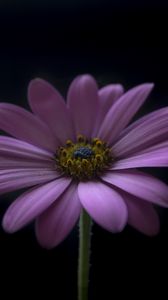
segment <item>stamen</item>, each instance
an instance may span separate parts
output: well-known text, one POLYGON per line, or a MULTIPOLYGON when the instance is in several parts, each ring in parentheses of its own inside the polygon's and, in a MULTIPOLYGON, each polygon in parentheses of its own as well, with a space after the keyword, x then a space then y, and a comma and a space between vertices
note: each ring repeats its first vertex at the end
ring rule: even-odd
POLYGON ((101 146, 102 148, 103 143, 99 140, 96 141, 96 146, 100 148, 101 146))
POLYGON ((61 152, 64 157, 68 156, 67 155, 67 152, 64 148, 61 152))
POLYGON ((83 135, 79 134, 78 133, 77 139, 78 143, 85 143, 86 141, 86 139, 83 135))
POLYGON ((96 154, 96 158, 97 162, 102 162, 103 159, 101 155, 100 154, 96 154))
POLYGON ((73 142, 71 140, 67 140, 66 143, 67 146, 69 147, 73 145, 73 142))

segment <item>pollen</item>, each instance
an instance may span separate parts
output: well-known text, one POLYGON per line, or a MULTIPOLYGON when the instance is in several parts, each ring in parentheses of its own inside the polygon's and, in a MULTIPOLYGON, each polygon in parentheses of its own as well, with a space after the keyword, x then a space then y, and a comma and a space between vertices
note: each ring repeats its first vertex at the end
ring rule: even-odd
POLYGON ((97 177, 102 174, 106 170, 107 170, 112 163, 114 159, 110 148, 106 144, 106 143, 102 141, 98 138, 94 138, 89 141, 86 137, 82 135, 78 135, 76 144, 70 140, 67 140, 64 147, 59 147, 56 152, 55 157, 56 167, 57 171, 59 171, 61 175, 68 176, 80 181, 86 181, 97 177))

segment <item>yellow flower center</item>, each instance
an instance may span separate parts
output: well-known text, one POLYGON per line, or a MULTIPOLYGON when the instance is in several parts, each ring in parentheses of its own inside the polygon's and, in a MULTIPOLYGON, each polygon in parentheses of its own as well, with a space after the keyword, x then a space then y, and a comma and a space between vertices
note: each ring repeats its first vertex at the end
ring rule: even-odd
POLYGON ((73 143, 71 140, 67 140, 66 145, 58 148, 55 156, 56 166, 57 170, 63 175, 73 177, 74 179, 83 180, 83 181, 95 178, 100 175, 109 167, 113 160, 112 154, 110 148, 106 144, 106 143, 97 138, 93 138, 90 142, 82 135, 78 135, 77 139, 77 143, 73 143))

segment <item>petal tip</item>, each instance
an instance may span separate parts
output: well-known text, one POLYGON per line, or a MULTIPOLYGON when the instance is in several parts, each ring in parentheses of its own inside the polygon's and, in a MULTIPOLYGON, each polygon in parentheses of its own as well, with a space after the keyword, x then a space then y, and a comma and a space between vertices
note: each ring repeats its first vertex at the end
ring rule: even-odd
POLYGON ((78 76, 72 81, 72 83, 81 84, 83 87, 83 83, 84 85, 89 84, 96 85, 97 88, 97 84, 95 78, 90 74, 82 74, 78 76))
POLYGON ((146 83, 146 84, 149 88, 150 89, 152 90, 154 88, 155 84, 152 82, 150 83, 146 83))
POLYGON ((59 243, 56 244, 52 243, 52 241, 46 237, 46 239, 42 238, 41 237, 38 227, 38 220, 36 220, 35 225, 35 234, 38 245, 42 248, 48 250, 50 250, 57 246, 59 243))
POLYGON ((10 221, 10 220, 6 214, 5 214, 2 220, 2 227, 4 230, 6 232, 10 234, 14 233, 15 231, 15 230, 12 225, 10 221))
POLYGON ((39 88, 45 86, 49 86, 50 84, 45 80, 41 78, 36 77, 36 78, 33 79, 29 82, 28 87, 28 98, 33 89, 39 88))
POLYGON ((154 88, 155 84, 151 82, 147 83, 149 82, 142 84, 138 87, 142 88, 143 87, 149 91, 149 92, 154 88))

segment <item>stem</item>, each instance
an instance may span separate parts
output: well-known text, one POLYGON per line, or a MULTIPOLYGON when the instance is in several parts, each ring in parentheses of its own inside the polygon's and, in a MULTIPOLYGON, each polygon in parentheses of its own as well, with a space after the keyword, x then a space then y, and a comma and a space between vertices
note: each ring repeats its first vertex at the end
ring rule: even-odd
POLYGON ((80 227, 79 246, 79 252, 78 271, 78 300, 88 300, 88 294, 89 276, 89 266, 90 246, 90 242, 91 232, 90 234, 91 228, 91 219, 84 209, 81 213, 80 220, 80 227))

